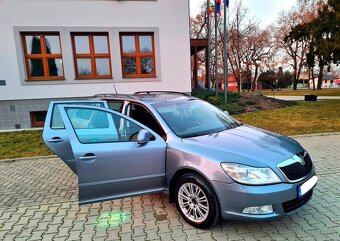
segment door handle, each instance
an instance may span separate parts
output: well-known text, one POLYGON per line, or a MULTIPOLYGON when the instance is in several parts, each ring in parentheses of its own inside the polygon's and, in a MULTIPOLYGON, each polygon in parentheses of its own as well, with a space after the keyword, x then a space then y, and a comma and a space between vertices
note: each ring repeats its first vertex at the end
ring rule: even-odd
POLYGON ((59 137, 53 137, 53 138, 48 140, 48 142, 55 143, 61 142, 64 140, 59 137))
POLYGON ((81 157, 78 158, 81 160, 93 160, 97 158, 97 156, 93 154, 87 154, 81 157))

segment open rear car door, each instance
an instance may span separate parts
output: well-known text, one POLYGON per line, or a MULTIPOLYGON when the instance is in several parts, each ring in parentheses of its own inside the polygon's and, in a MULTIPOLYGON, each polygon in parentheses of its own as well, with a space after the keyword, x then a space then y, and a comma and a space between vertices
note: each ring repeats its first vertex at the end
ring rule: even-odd
POLYGON ((84 105, 101 107, 108 108, 107 101, 93 100, 83 101, 52 101, 50 102, 44 126, 43 137, 45 144, 65 162, 76 175, 77 173, 76 166, 70 142, 69 141, 67 132, 58 107, 60 105, 65 104, 84 105))
MULTIPOLYGON (((124 197, 165 191, 165 167, 166 145, 165 141, 153 131, 136 121, 115 111, 99 107, 74 105, 60 105, 58 106, 65 129, 66 137, 70 144, 79 184, 79 200, 80 204, 84 204, 124 197)), ((56 155, 66 157, 62 150, 57 150, 56 155)), ((48 142, 49 139, 44 137, 44 141, 48 142)))

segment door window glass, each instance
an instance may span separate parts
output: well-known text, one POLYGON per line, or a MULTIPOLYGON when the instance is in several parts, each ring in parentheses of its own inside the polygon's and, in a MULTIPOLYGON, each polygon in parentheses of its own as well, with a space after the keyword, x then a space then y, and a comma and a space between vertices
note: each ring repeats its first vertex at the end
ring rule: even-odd
POLYGON ((124 142, 136 141, 138 136, 139 132, 142 128, 134 123, 120 116, 103 111, 99 110, 84 108, 65 108, 73 128, 78 139, 82 144, 101 143, 124 142))
MULTIPOLYGON (((65 127, 59 110, 58 105, 63 104, 68 104, 66 103, 57 103, 55 104, 54 105, 51 120, 51 129, 65 129, 65 127)), ((100 102, 75 102, 73 103, 68 103, 70 104, 81 105, 85 105, 99 107, 105 108, 104 103, 100 102)))

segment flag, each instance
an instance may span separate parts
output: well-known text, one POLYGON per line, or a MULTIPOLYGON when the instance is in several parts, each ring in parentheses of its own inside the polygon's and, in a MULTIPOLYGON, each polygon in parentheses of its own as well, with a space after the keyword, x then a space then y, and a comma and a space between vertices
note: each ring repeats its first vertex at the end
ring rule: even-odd
POLYGON ((221 16, 221 0, 217 0, 216 5, 216 9, 215 9, 217 14, 220 16, 221 16))
POLYGON ((213 7, 209 2, 209 14, 211 15, 212 14, 214 10, 213 11, 213 7))
POLYGON ((210 15, 214 12, 215 8, 214 4, 210 2, 212 1, 210 0, 208 0, 208 5, 209 3, 208 7, 209 11, 209 15, 210 15))
POLYGON ((226 7, 229 8, 229 0, 226 0, 226 7))

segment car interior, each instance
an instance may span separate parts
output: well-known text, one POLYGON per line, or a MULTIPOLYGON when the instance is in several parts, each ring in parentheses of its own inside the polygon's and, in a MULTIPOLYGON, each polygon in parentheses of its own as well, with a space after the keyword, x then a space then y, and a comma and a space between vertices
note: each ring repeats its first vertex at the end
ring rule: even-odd
POLYGON ((155 119, 151 113, 145 108, 138 104, 130 104, 128 107, 128 116, 141 123, 148 127, 159 135, 165 140, 166 140, 166 135, 164 131, 157 121, 155 119))

